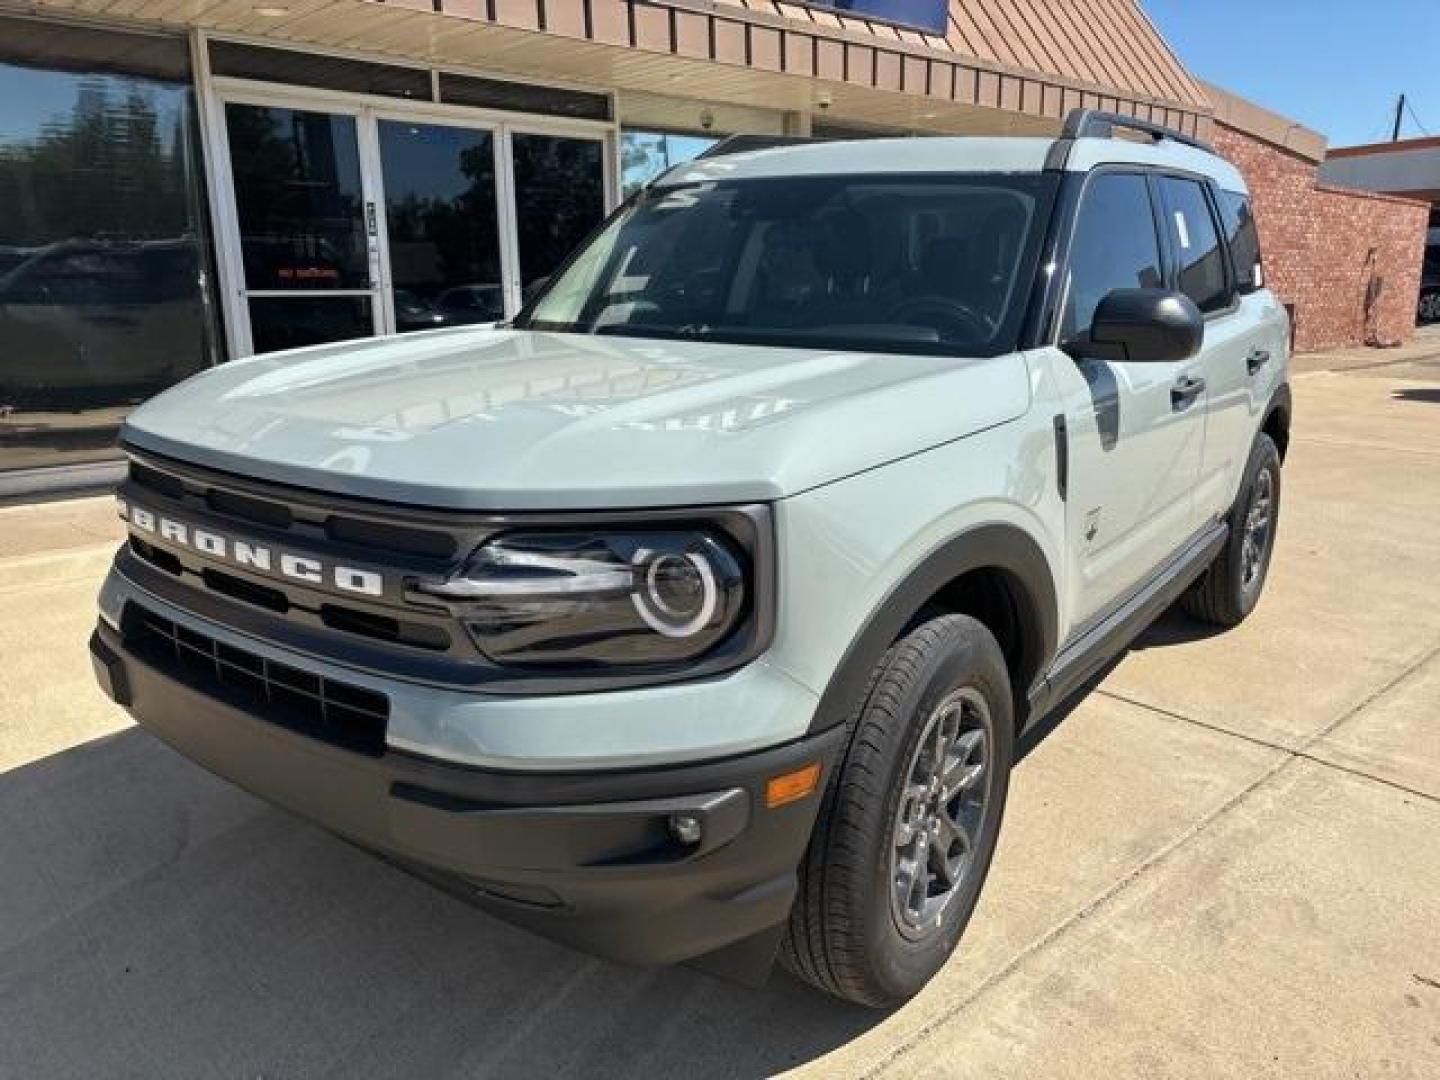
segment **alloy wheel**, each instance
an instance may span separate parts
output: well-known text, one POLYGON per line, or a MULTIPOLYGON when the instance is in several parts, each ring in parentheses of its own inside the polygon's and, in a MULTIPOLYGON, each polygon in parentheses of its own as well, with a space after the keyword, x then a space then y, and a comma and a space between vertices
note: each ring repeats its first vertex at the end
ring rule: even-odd
POLYGON ((932 712, 909 762, 893 832, 891 909, 898 930, 912 940, 926 936, 941 926, 946 911, 961 892, 974 859, 991 786, 992 719, 988 704, 976 689, 964 686, 947 696, 932 712))
POLYGON ((1252 498, 1247 512, 1242 543, 1242 588, 1248 593, 1254 590, 1263 578, 1271 548, 1274 495, 1274 482, 1271 470, 1263 468, 1256 477, 1252 498))

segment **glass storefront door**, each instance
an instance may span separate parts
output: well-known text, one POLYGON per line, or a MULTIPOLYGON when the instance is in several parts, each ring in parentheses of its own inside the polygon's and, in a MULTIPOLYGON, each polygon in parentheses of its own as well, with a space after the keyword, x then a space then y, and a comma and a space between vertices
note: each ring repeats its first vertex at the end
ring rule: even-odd
POLYGON ((357 116, 234 102, 226 105, 225 118, 240 253, 243 266, 244 315, 251 351, 258 353, 371 335, 377 331, 377 252, 374 202, 368 198, 362 173, 357 116))
POLYGON ((497 192, 496 140, 491 130, 381 118, 378 122, 378 142, 383 183, 392 326, 399 333, 442 326, 495 321, 506 317, 497 192))
POLYGON ((232 244, 241 256, 231 273, 243 278, 234 347, 242 355, 338 340, 500 320, 512 315, 604 217, 607 198, 607 145, 603 134, 467 120, 461 115, 349 106, 302 108, 253 100, 226 100, 224 110, 234 215, 232 244))

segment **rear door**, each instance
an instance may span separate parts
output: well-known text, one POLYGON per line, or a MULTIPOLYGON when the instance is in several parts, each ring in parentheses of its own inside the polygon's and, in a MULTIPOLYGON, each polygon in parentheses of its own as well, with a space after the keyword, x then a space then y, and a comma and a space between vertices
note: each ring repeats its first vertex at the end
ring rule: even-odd
POLYGON ((1209 184, 1193 176, 1159 175, 1155 180, 1162 211, 1162 230, 1170 256, 1170 285, 1189 296, 1207 318, 1203 349, 1195 364, 1204 383, 1205 436, 1195 493, 1196 526, 1228 509, 1249 451, 1252 408, 1248 359, 1260 346, 1255 333, 1258 321, 1239 296, 1209 184))
MULTIPOLYGON (((1180 550, 1197 529, 1194 497, 1204 440, 1204 394, 1175 396, 1176 385, 1198 374, 1198 363, 1134 363, 1064 357, 1055 365, 1066 422, 1069 459, 1066 520, 1070 625, 1073 633, 1082 631, 1130 595, 1180 550)), ((1116 288, 1163 288, 1167 279, 1158 219, 1147 174, 1139 171, 1107 170, 1090 175, 1081 197, 1067 261, 1067 280, 1060 332, 1061 342, 1087 334, 1099 301, 1116 288)))
POLYGON ((1212 415, 1208 421, 1214 437, 1207 437, 1206 470, 1218 473, 1218 491, 1211 498, 1209 509, 1224 513, 1236 497, 1251 445, 1275 390, 1283 380, 1289 348, 1290 322, 1282 305, 1265 284, 1259 234, 1248 195, 1211 186, 1229 252, 1236 295, 1235 321, 1244 347, 1223 354, 1205 355, 1207 378, 1213 378, 1220 388, 1238 380, 1239 389, 1225 396, 1234 402, 1223 410, 1218 408, 1220 393, 1212 397, 1212 415))

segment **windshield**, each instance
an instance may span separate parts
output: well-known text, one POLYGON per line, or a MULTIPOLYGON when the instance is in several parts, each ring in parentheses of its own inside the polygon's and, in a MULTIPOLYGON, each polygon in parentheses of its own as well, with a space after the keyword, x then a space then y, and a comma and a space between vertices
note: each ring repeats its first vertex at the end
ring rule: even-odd
POLYGON ((925 175, 758 178, 669 186, 647 191, 621 210, 514 324, 535 330, 941 354, 994 355, 1014 350, 1056 181, 1050 175, 925 175))

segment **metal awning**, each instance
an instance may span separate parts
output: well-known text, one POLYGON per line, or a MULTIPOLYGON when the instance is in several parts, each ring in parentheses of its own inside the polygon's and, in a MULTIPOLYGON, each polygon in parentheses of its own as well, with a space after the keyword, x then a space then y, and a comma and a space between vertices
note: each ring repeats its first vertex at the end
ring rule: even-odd
POLYGON ((1210 103, 1133 0, 951 0, 948 34, 930 35, 778 0, 239 0, 34 0, 35 8, 210 31, 285 44, 363 53, 439 66, 452 65, 505 74, 731 105, 810 113, 844 121, 926 130, 997 133, 1054 131, 1072 108, 1089 107, 1134 115, 1194 133, 1207 125, 1210 103))

